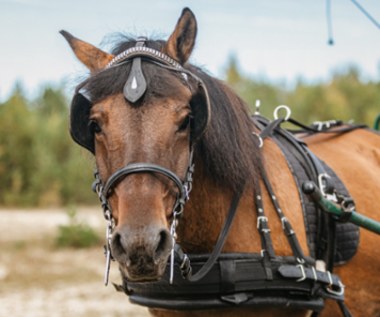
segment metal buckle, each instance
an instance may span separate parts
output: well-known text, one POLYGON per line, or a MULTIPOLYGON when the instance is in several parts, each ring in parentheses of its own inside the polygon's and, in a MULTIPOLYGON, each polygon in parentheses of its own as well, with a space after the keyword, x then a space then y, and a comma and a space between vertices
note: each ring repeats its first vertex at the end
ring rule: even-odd
POLYGON ((268 222, 268 218, 265 216, 261 216, 257 217, 257 229, 260 229, 261 222, 268 222))
POLYGON ((340 281, 338 281, 340 290, 336 291, 331 288, 333 283, 331 274, 328 270, 327 273, 329 280, 330 284, 326 287, 326 291, 331 294, 338 296, 343 296, 345 291, 345 285, 340 281))
POLYGON ((302 278, 297 279, 296 282, 300 282, 305 280, 306 278, 306 273, 302 264, 300 264, 296 266, 299 267, 301 271, 302 276, 300 277, 302 278))

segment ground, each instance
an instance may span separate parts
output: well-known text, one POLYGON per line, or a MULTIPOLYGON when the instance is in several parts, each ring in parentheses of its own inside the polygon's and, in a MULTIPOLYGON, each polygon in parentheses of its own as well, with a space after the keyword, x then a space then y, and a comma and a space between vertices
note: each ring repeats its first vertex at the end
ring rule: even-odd
MULTIPOLYGON (((0 215, 0 316, 25 317, 59 317, 73 316, 80 317, 115 316, 144 317, 149 316, 145 308, 130 304, 126 295, 116 292, 111 284, 106 288, 103 283, 104 258, 101 245, 85 249, 61 249, 54 246, 54 238, 57 233, 58 225, 68 223, 68 217, 64 209, 34 210, 6 210, 2 209, 0 215)), ((79 208, 78 217, 99 231, 103 233, 105 227, 100 208, 79 208)), ((120 282, 117 266, 113 263, 110 280, 116 283, 120 282)))

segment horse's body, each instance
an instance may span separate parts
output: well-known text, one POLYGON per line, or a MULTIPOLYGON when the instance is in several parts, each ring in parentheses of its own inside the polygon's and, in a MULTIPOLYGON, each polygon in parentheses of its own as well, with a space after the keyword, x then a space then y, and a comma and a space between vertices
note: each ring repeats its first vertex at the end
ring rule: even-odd
MULTIPOLYGON (((316 136, 310 139, 306 139, 311 149, 331 166, 344 182, 355 200, 358 211, 363 214, 380 222, 380 213, 376 202, 380 187, 379 177, 380 173, 380 138, 379 134, 363 130, 356 131, 339 137, 316 136)), ((346 286, 346 301, 354 316, 380 316, 380 259, 379 236, 365 230, 360 230, 360 245, 357 253, 351 261, 334 269, 340 275, 346 286)), ((334 316, 327 308, 324 316, 334 316)))
MULTIPOLYGON (((93 75, 86 83, 93 102, 86 115, 71 121, 85 120, 83 127, 71 126, 72 133, 75 140, 95 153, 101 179, 108 179, 116 170, 135 162, 148 162, 164 166, 184 178, 189 156, 189 136, 196 143, 194 157, 195 168, 193 190, 177 229, 178 242, 187 253, 208 253, 212 251, 225 220, 234 192, 240 188, 244 188, 223 252, 246 252, 259 253, 262 248, 258 231, 253 197, 260 164, 264 166, 282 209, 293 226, 304 253, 308 253, 301 203, 294 178, 278 145, 270 139, 265 140, 263 148, 259 149, 257 138, 252 134, 256 129, 243 102, 229 88, 200 70, 188 65, 187 69, 204 81, 210 96, 211 116, 204 133, 194 136, 193 131, 198 129, 196 123, 207 115, 194 106, 193 101, 196 89, 191 79, 186 83, 170 70, 143 61, 143 69, 148 80, 148 89, 141 101, 127 101, 121 92, 130 69, 128 64, 102 70, 115 57, 64 33, 78 58, 90 69, 93 75), (89 137, 82 137, 89 123, 95 125, 89 137), (190 111, 195 120, 193 125, 187 122, 190 111)), ((169 229, 175 190, 163 177, 146 172, 127 176, 117 182, 109 198, 116 226, 112 242, 112 253, 119 263, 122 274, 132 281, 159 280, 165 268, 171 246, 169 229)), ((345 183, 356 202, 358 211, 380 221, 379 208, 374 204, 376 193, 380 192, 380 135, 361 129, 340 136, 318 135, 305 138, 311 149, 331 166, 345 183)), ((336 268, 346 286, 346 303, 355 316, 380 316, 380 249, 375 247, 378 238, 362 229, 359 252, 349 263, 336 268)), ((147 42, 148 47, 153 47, 185 65, 194 45, 196 29, 195 19, 189 10, 185 10, 168 42, 147 42)), ((262 307, 258 308, 238 308, 210 311, 172 311, 151 309, 153 315, 164 316, 309 316, 306 310, 291 311, 283 308, 262 307)), ((260 182, 276 255, 290 255, 291 250, 282 229, 282 224, 273 208, 266 190, 260 182)), ((337 305, 328 301, 322 316, 338 316, 337 305)), ((116 55, 135 45, 135 41, 122 44, 115 50, 116 55)))

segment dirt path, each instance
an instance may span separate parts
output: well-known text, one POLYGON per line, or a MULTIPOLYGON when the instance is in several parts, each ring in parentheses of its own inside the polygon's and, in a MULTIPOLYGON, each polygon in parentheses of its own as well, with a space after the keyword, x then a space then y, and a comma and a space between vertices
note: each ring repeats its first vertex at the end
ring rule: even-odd
MULTIPOLYGON (((0 316, 25 317, 61 317, 74 316, 78 317, 97 316, 117 316, 144 317, 149 316, 146 309, 129 303, 126 296, 115 291, 112 286, 104 287, 102 283, 104 261, 101 246, 87 249, 57 249, 52 242, 59 225, 68 223, 68 217, 64 210, 0 210, 0 246, 2 251, 0 255, 0 316)), ((78 209, 78 217, 98 230, 103 233, 104 225, 100 209, 78 209)), ((111 271, 111 281, 120 282, 119 274, 114 264, 111 271)))

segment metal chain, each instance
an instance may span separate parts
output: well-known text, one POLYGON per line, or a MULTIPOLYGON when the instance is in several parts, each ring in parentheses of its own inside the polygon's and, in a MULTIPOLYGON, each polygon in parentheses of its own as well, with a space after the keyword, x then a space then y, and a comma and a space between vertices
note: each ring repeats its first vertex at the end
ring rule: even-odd
POLYGON ((112 213, 107 200, 103 193, 103 187, 99 175, 98 171, 95 171, 94 176, 95 176, 95 180, 92 186, 93 191, 97 194, 102 206, 104 217, 107 223, 106 230, 106 243, 104 247, 104 254, 106 259, 104 277, 104 283, 106 287, 108 285, 111 262, 113 259, 111 251, 111 247, 112 235, 115 224, 112 215, 112 213))

